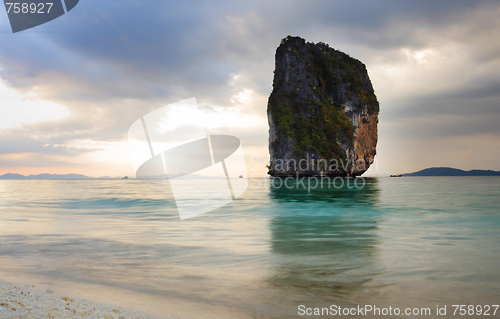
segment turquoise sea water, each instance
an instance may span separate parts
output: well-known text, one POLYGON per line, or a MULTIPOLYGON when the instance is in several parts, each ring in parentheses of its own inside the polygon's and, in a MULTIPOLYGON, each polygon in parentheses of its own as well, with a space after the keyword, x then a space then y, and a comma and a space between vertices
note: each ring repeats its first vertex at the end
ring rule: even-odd
MULTIPOLYGON (((168 183, 157 180, 28 181, 0 181, 0 279, 24 283, 35 283, 38 287, 180 318, 299 318, 298 306, 317 307, 371 305, 396 308, 430 308, 435 318, 436 306, 447 307, 447 317, 453 317, 453 305, 499 305, 500 298, 500 177, 404 177, 365 179, 364 188, 325 185, 310 191, 294 181, 284 187, 280 182, 262 179, 250 180, 247 192, 233 203, 201 216, 183 221, 179 219, 168 183)), ((185 187, 195 187, 197 180, 193 180, 185 187)))

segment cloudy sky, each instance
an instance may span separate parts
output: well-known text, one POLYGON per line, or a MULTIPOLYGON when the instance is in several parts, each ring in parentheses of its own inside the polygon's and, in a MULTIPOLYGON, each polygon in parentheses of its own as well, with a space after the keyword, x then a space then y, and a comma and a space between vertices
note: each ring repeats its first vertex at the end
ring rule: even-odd
POLYGON ((275 49, 286 35, 300 36, 311 42, 323 42, 360 60, 366 64, 381 106, 377 165, 369 169, 372 174, 405 173, 433 166, 449 166, 464 169, 500 169, 500 7, 499 1, 371 1, 247 1, 81 0, 78 6, 66 15, 36 28, 13 34, 5 10, 0 11, 0 174, 80 173, 90 176, 115 176, 134 175, 127 145, 127 131, 131 124, 146 113, 172 103, 193 97, 206 109, 233 114, 242 123, 234 134, 241 138, 250 167, 262 176, 266 172, 249 161, 268 161, 266 103, 272 88, 275 49))

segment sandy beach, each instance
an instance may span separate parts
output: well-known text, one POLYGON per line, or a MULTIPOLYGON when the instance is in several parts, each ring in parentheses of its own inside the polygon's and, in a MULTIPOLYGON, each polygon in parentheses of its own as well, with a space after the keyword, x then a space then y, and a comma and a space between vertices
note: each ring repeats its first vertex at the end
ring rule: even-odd
POLYGON ((144 319, 173 318, 171 317, 160 317, 125 309, 121 307, 93 302, 86 300, 58 294, 49 289, 44 291, 32 285, 21 285, 0 281, 0 318, 31 318, 35 319, 40 318, 106 318, 113 319, 138 318, 144 319))

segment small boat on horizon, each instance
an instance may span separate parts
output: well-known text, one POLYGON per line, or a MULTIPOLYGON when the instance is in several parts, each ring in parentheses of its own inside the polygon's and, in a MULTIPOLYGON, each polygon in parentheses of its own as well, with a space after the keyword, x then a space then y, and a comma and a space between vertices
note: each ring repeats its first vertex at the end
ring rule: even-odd
POLYGON ((239 175, 239 178, 243 178, 243 175, 239 175))
POLYGON ((404 175, 400 174, 393 174, 395 175, 390 175, 390 177, 401 177, 404 175))

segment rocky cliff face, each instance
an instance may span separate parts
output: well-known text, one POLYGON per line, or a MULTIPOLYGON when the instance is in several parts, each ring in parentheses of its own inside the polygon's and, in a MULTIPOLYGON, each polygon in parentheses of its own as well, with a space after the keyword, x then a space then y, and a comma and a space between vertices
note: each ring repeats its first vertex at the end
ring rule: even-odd
POLYGON ((289 36, 282 41, 276 52, 273 90, 269 98, 268 107, 270 165, 269 174, 273 176, 317 176, 321 175, 340 176, 357 176, 365 172, 373 162, 376 152, 379 105, 365 67, 363 63, 322 43, 308 43, 302 38, 289 36))

